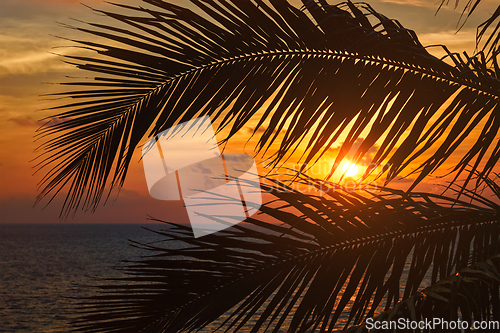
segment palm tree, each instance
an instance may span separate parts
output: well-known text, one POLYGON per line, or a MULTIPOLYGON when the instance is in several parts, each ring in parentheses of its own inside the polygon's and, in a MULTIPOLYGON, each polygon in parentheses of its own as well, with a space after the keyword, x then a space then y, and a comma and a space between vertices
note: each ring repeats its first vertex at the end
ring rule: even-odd
MULTIPOLYGON (((381 306, 392 315, 401 315, 403 306, 390 310, 403 297, 413 319, 427 314, 410 305, 423 299, 413 296, 429 270, 433 284, 468 266, 491 262, 497 268, 499 247, 498 206, 476 191, 482 183, 498 195, 500 190, 490 177, 500 155, 500 144, 497 138, 500 126, 498 42, 491 38, 489 55, 465 59, 450 53, 453 66, 429 54, 412 31, 378 13, 367 4, 342 3, 338 5, 304 0, 301 10, 282 0, 191 1, 196 11, 158 0, 147 0, 148 8, 117 5, 117 12, 95 10, 115 21, 116 25, 94 24, 73 28, 108 42, 73 40, 84 48, 100 54, 91 56, 64 56, 67 62, 97 75, 93 81, 69 82, 64 84, 78 89, 54 95, 75 100, 56 108, 61 122, 45 125, 40 134, 47 137, 39 166, 49 170, 41 182, 40 199, 67 190, 63 216, 79 208, 95 210, 107 189, 122 186, 133 154, 142 141, 174 125, 200 116, 209 115, 220 133, 228 133, 222 142, 227 142, 253 119, 258 118, 252 136, 259 137, 255 152, 265 154, 271 166, 278 166, 292 156, 304 165, 303 173, 345 135, 330 176, 357 140, 364 137, 352 160, 358 162, 379 141, 380 145, 371 165, 391 165, 381 171, 368 166, 364 175, 386 176, 386 183, 407 172, 416 175, 410 190, 454 155, 461 159, 450 172, 457 195, 471 199, 472 203, 435 195, 385 189, 367 194, 342 192, 337 184, 296 174, 293 182, 307 181, 323 193, 321 197, 298 192, 276 179, 266 177, 273 198, 261 207, 259 216, 215 235, 194 239, 186 227, 175 224, 162 233, 167 239, 189 245, 180 249, 145 246, 156 254, 126 268, 130 276, 117 285, 107 286, 98 303, 86 303, 76 328, 83 331, 170 332, 201 329, 226 313, 222 326, 235 330, 249 324, 254 332, 266 327, 275 332, 285 329, 299 332, 333 329, 342 313, 349 313, 344 325, 359 324, 379 312, 381 306), (466 140, 475 129, 481 135, 467 148, 466 140), (408 257, 413 258, 405 281, 403 272, 408 257), (466 178, 458 190, 454 184, 460 175, 466 178), (413 169, 416 159, 434 153, 413 169), (280 142, 278 149, 269 149, 274 141, 280 142), (476 189, 466 186, 474 180, 476 189)), ((498 318, 498 281, 494 277, 480 284, 485 299, 477 308, 450 301, 447 316, 469 315, 475 319, 498 318)))
MULTIPOLYGON (((69 193, 64 206, 66 213, 77 208, 94 209, 101 200, 107 185, 113 188, 123 183, 134 151, 144 138, 151 137, 175 124, 208 114, 214 122, 219 122, 219 131, 228 127, 227 141, 266 105, 253 135, 260 137, 256 152, 265 152, 271 142, 280 141, 280 145, 271 158, 271 165, 281 162, 300 145, 307 148, 299 162, 311 165, 335 143, 342 133, 346 136, 334 166, 338 165, 364 130, 368 131, 355 155, 355 164, 378 140, 382 141, 372 165, 390 164, 391 168, 384 170, 388 182, 409 168, 414 160, 426 152, 434 153, 411 172, 418 172, 414 185, 441 166, 458 148, 465 148, 460 161, 451 172, 460 175, 469 165, 487 178, 498 159, 500 147, 495 141, 498 131, 498 94, 500 86, 496 67, 489 68, 482 57, 464 60, 450 53, 456 65, 451 66, 429 54, 412 31, 378 13, 366 4, 355 6, 349 2, 334 6, 324 2, 304 1, 304 9, 310 16, 282 0, 273 1, 271 5, 261 1, 192 2, 204 15, 162 1, 146 0, 154 9, 116 5, 130 11, 129 15, 98 11, 131 29, 98 24, 72 28, 109 41, 109 45, 92 41, 73 40, 83 47, 99 53, 103 57, 65 56, 68 62, 97 75, 93 81, 69 82, 64 84, 82 89, 54 95, 72 98, 75 102, 53 108, 61 111, 55 117, 64 120, 42 129, 40 135, 50 137, 42 146, 40 168, 49 170, 41 182, 39 200, 67 188, 69 193), (471 147, 464 147, 464 140, 474 130, 482 132, 471 147), (261 133, 256 129, 267 122, 269 126, 261 133)), ((375 171, 367 167, 366 174, 375 171)))
MULTIPOLYGON (((338 185, 317 179, 301 179, 321 190, 321 195, 307 195, 271 178, 262 187, 274 197, 260 208, 261 213, 234 227, 200 238, 193 238, 190 227, 168 222, 169 228, 156 232, 164 237, 165 242, 150 244, 136 244, 152 254, 123 268, 127 276, 99 287, 101 293, 84 301, 74 324, 76 331, 91 332, 157 332, 212 331, 220 325, 223 331, 263 332, 266 328, 271 332, 323 332, 353 325, 362 325, 351 329, 361 329, 365 320, 386 309, 379 317, 420 319, 437 317, 450 321, 462 316, 464 320, 498 320, 500 232, 498 214, 500 206, 469 191, 466 196, 477 199, 474 203, 463 202, 437 195, 405 192, 384 188, 374 193, 354 193, 338 185), (419 291, 422 282, 427 276, 435 286, 419 291), (459 288, 451 288, 451 284, 464 276, 459 288), (476 264, 459 274, 456 271, 476 264)), ((488 184, 498 195, 500 186, 488 180, 488 184)))

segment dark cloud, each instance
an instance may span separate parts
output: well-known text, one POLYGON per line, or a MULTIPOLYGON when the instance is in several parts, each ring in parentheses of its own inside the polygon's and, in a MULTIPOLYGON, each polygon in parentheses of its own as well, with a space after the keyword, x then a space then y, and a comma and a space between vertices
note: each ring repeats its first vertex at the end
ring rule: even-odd
POLYGON ((24 127, 28 127, 39 126, 40 124, 35 120, 29 116, 25 116, 21 117, 17 117, 8 119, 8 121, 12 122, 19 126, 24 127))
POLYGON ((203 166, 201 163, 199 163, 191 167, 192 171, 199 173, 206 174, 213 174, 212 170, 203 166))
POLYGON ((229 153, 223 155, 225 160, 228 161, 234 161, 245 162, 252 161, 253 163, 253 157, 247 154, 237 153, 229 153))
MULTIPOLYGON (((267 129, 267 128, 263 126, 261 126, 257 128, 248 128, 248 131, 251 133, 257 133, 261 134, 268 130, 267 129)), ((285 131, 287 130, 283 129, 279 132, 282 133, 287 132, 285 131)), ((278 132, 277 131, 277 129, 275 129, 271 132, 274 133, 278 132)))
MULTIPOLYGON (((368 150, 358 163, 359 164, 368 164, 370 163, 377 152, 379 148, 379 146, 375 144, 371 147, 368 150)), ((357 138, 349 151, 346 156, 347 159, 352 159, 364 140, 363 138, 357 138)), ((329 148, 328 152, 336 157, 339 154, 341 147, 344 143, 345 142, 341 142, 338 146, 329 148)))
POLYGON ((396 178, 391 181, 391 182, 400 183, 412 183, 416 180, 414 178, 404 177, 398 177, 400 178, 396 178))
POLYGON ((72 118, 60 118, 54 117, 44 124, 47 126, 53 126, 61 124, 70 119, 72 118))

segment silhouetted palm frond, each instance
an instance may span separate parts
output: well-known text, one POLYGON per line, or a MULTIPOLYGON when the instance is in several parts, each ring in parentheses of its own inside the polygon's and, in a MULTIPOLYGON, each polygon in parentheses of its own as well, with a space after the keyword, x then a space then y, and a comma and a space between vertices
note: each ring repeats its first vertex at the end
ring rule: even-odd
MULTIPOLYGON (((491 258, 467 268, 462 269, 454 275, 439 281, 435 284, 416 293, 387 311, 374 318, 374 322, 392 321, 398 323, 399 319, 410 319, 417 322, 432 323, 427 325, 422 325, 420 332, 449 331, 458 331, 463 328, 471 329, 475 320, 480 325, 473 331, 488 332, 498 332, 500 328, 500 314, 499 310, 500 302, 499 292, 500 278, 500 255, 496 255, 491 258), (460 325, 459 320, 466 323, 460 325)), ((355 333, 368 332, 366 325, 361 325, 350 328, 345 332, 355 333)), ((395 329, 372 329, 370 332, 395 332, 395 329)), ((406 321, 399 321, 400 325, 406 321)))
MULTIPOLYGON (((107 186, 121 186, 136 147, 144 140, 173 125, 199 116, 208 115, 219 125, 218 130, 228 129, 228 139, 243 128, 254 115, 259 121, 252 134, 260 137, 256 151, 269 154, 273 165, 277 165, 295 152, 301 163, 312 164, 342 137, 343 143, 335 165, 343 159, 358 138, 365 137, 354 159, 359 161, 373 145, 381 143, 372 164, 391 164, 387 170, 387 182, 406 170, 418 173, 414 185, 439 168, 459 148, 466 152, 451 171, 460 174, 469 164, 487 177, 500 157, 500 145, 496 140, 500 126, 499 82, 481 58, 466 62, 452 54, 457 66, 450 66, 427 53, 413 32, 377 12, 365 3, 330 5, 323 1, 305 1, 303 10, 297 9, 284 0, 251 0, 190 1, 196 11, 158 0, 147 0, 149 8, 115 5, 130 14, 96 11, 110 18, 111 25, 97 24, 74 28, 90 37, 108 41, 73 40, 78 44, 97 53, 91 56, 65 56, 67 62, 96 75, 95 79, 64 83, 77 90, 54 95, 72 98, 74 102, 54 108, 62 122, 44 127, 40 134, 46 138, 38 167, 48 170, 40 183, 41 191, 37 200, 68 190, 64 207, 66 213, 76 208, 95 209, 107 186), (480 131, 480 137, 468 147, 463 142, 474 131, 480 131), (432 153, 416 170, 410 168, 419 157, 432 153), (270 148, 273 142, 280 142, 279 148, 270 148)), ((368 167, 365 173, 379 172, 368 167)))
POLYGON ((209 331, 208 325, 217 320, 223 329, 236 332, 285 332, 331 331, 339 321, 344 326, 363 323, 366 318, 388 309, 417 291, 427 276, 432 284, 451 275, 458 270, 498 254, 500 250, 499 206, 476 195, 478 204, 455 201, 439 195, 407 193, 386 188, 379 192, 361 194, 347 192, 340 186, 319 180, 302 179, 320 190, 320 195, 305 194, 275 180, 269 180, 263 187, 270 197, 260 209, 260 213, 240 224, 217 233, 194 239, 190 227, 175 224, 157 233, 166 237, 165 243, 137 245, 153 253, 149 256, 129 264, 124 270, 129 275, 113 284, 99 287, 102 291, 99 296, 85 300, 80 307, 79 318, 73 325, 78 332, 154 332, 209 331))
MULTIPOLYGON (((500 53, 500 4, 495 11, 491 15, 491 17, 477 27, 476 42, 476 51, 484 52, 488 60, 496 73, 499 73, 498 56, 500 53), (485 36, 488 36, 482 47, 480 46, 485 36), (488 31, 489 27, 493 30, 488 31)), ((474 13, 481 2, 481 0, 467 0, 461 14, 458 24, 459 26, 458 30, 460 30, 465 24, 471 15, 474 13)), ((441 0, 439 4, 438 11, 445 5, 448 5, 449 0, 441 0)), ((456 0, 455 5, 456 9, 461 2, 456 0)))
POLYGON ((476 49, 481 49, 486 55, 489 61, 491 61, 493 67, 496 73, 500 73, 500 68, 498 62, 498 57, 500 54, 500 4, 496 10, 489 19, 488 19, 480 25, 479 25, 477 29, 476 40, 476 49), (488 36, 482 47, 480 48, 480 44, 485 36, 488 36), (488 30, 490 27, 494 29, 488 35, 488 30))
MULTIPOLYGON (((461 24, 462 27, 468 19, 474 12, 475 11, 482 0, 464 0, 465 5, 464 5, 458 24, 462 23, 461 24)), ((439 2, 438 11, 444 6, 445 6, 449 4, 449 0, 440 0, 439 2)), ((455 9, 457 9, 459 5, 463 2, 462 1, 458 0, 454 2, 454 4, 455 9)))

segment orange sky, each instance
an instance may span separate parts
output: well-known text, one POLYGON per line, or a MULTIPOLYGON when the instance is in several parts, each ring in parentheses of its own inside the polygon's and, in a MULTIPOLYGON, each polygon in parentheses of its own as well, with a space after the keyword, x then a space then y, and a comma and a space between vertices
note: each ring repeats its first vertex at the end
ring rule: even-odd
MULTIPOLYGON (((36 156, 35 150, 38 144, 32 139, 39 124, 37 120, 48 115, 47 111, 36 111, 55 104, 38 96, 59 90, 58 86, 50 83, 64 81, 64 75, 73 76, 83 75, 71 67, 61 62, 59 58, 49 52, 68 53, 70 43, 53 36, 73 37, 76 33, 56 23, 75 23, 70 19, 93 20, 99 19, 97 15, 79 4, 80 0, 1 0, 0 6, 0 222, 59 222, 58 215, 63 198, 59 197, 46 209, 42 211, 42 206, 32 207, 37 192, 36 185, 41 175, 33 175, 33 160, 36 156)), ((444 8, 435 18, 436 0, 378 0, 368 2, 377 10, 392 18, 398 19, 405 27, 415 30, 424 45, 444 43, 453 51, 459 52, 465 50, 471 53, 474 47, 475 27, 487 17, 497 5, 497 0, 484 0, 477 13, 460 33, 454 34, 460 11, 454 11, 452 7, 444 8)), ((126 184, 118 197, 114 196, 110 203, 93 213, 78 213, 73 222, 106 222, 139 223, 144 222, 147 214, 175 220, 180 218, 166 203, 152 199, 148 194, 139 152, 136 160, 132 163, 126 184)), ((102 0, 87 0, 83 3, 100 8, 108 6, 102 0)), ((420 189, 434 191, 438 190, 431 180, 420 189)), ((118 0, 122 3, 141 4, 138 0, 118 0)), ((174 1, 181 5, 187 1, 174 1)))

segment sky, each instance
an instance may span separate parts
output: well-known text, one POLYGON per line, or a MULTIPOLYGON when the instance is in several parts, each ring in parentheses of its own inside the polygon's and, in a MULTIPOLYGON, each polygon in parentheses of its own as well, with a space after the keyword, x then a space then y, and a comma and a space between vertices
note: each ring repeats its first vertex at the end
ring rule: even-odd
MULTIPOLYGON (((37 129, 42 123, 38 121, 51 113, 42 109, 55 105, 42 95, 58 91, 57 82, 64 81, 65 76, 77 76, 82 75, 71 66, 64 63, 55 53, 67 54, 73 52, 70 41, 59 37, 70 38, 80 36, 76 31, 66 28, 64 24, 79 24, 74 19, 86 21, 100 20, 99 16, 85 5, 97 8, 110 8, 102 0, 85 0, 83 5, 77 0, 0 0, 0 222, 53 223, 66 222, 117 223, 144 223, 148 214, 182 222, 185 217, 176 213, 175 204, 156 200, 149 196, 142 164, 139 160, 140 153, 132 163, 126 183, 118 195, 113 195, 108 202, 94 213, 78 212, 73 219, 60 220, 59 213, 64 197, 59 195, 46 209, 43 205, 33 206, 37 192, 37 183, 41 178, 42 174, 34 174, 37 153, 36 148, 41 142, 34 137, 37 129)), ((436 0, 367 0, 376 10, 399 21, 406 27, 415 31, 424 45, 443 43, 453 52, 473 52, 476 26, 490 16, 497 5, 497 0, 484 0, 474 15, 458 34, 456 30, 462 7, 454 9, 452 4, 445 7, 436 15, 436 0)), ((437 187, 430 180, 423 189, 437 192, 437 187)), ((141 5, 139 0, 115 0, 121 3, 141 5)), ((174 2, 181 5, 187 2, 183 0, 174 2)))

